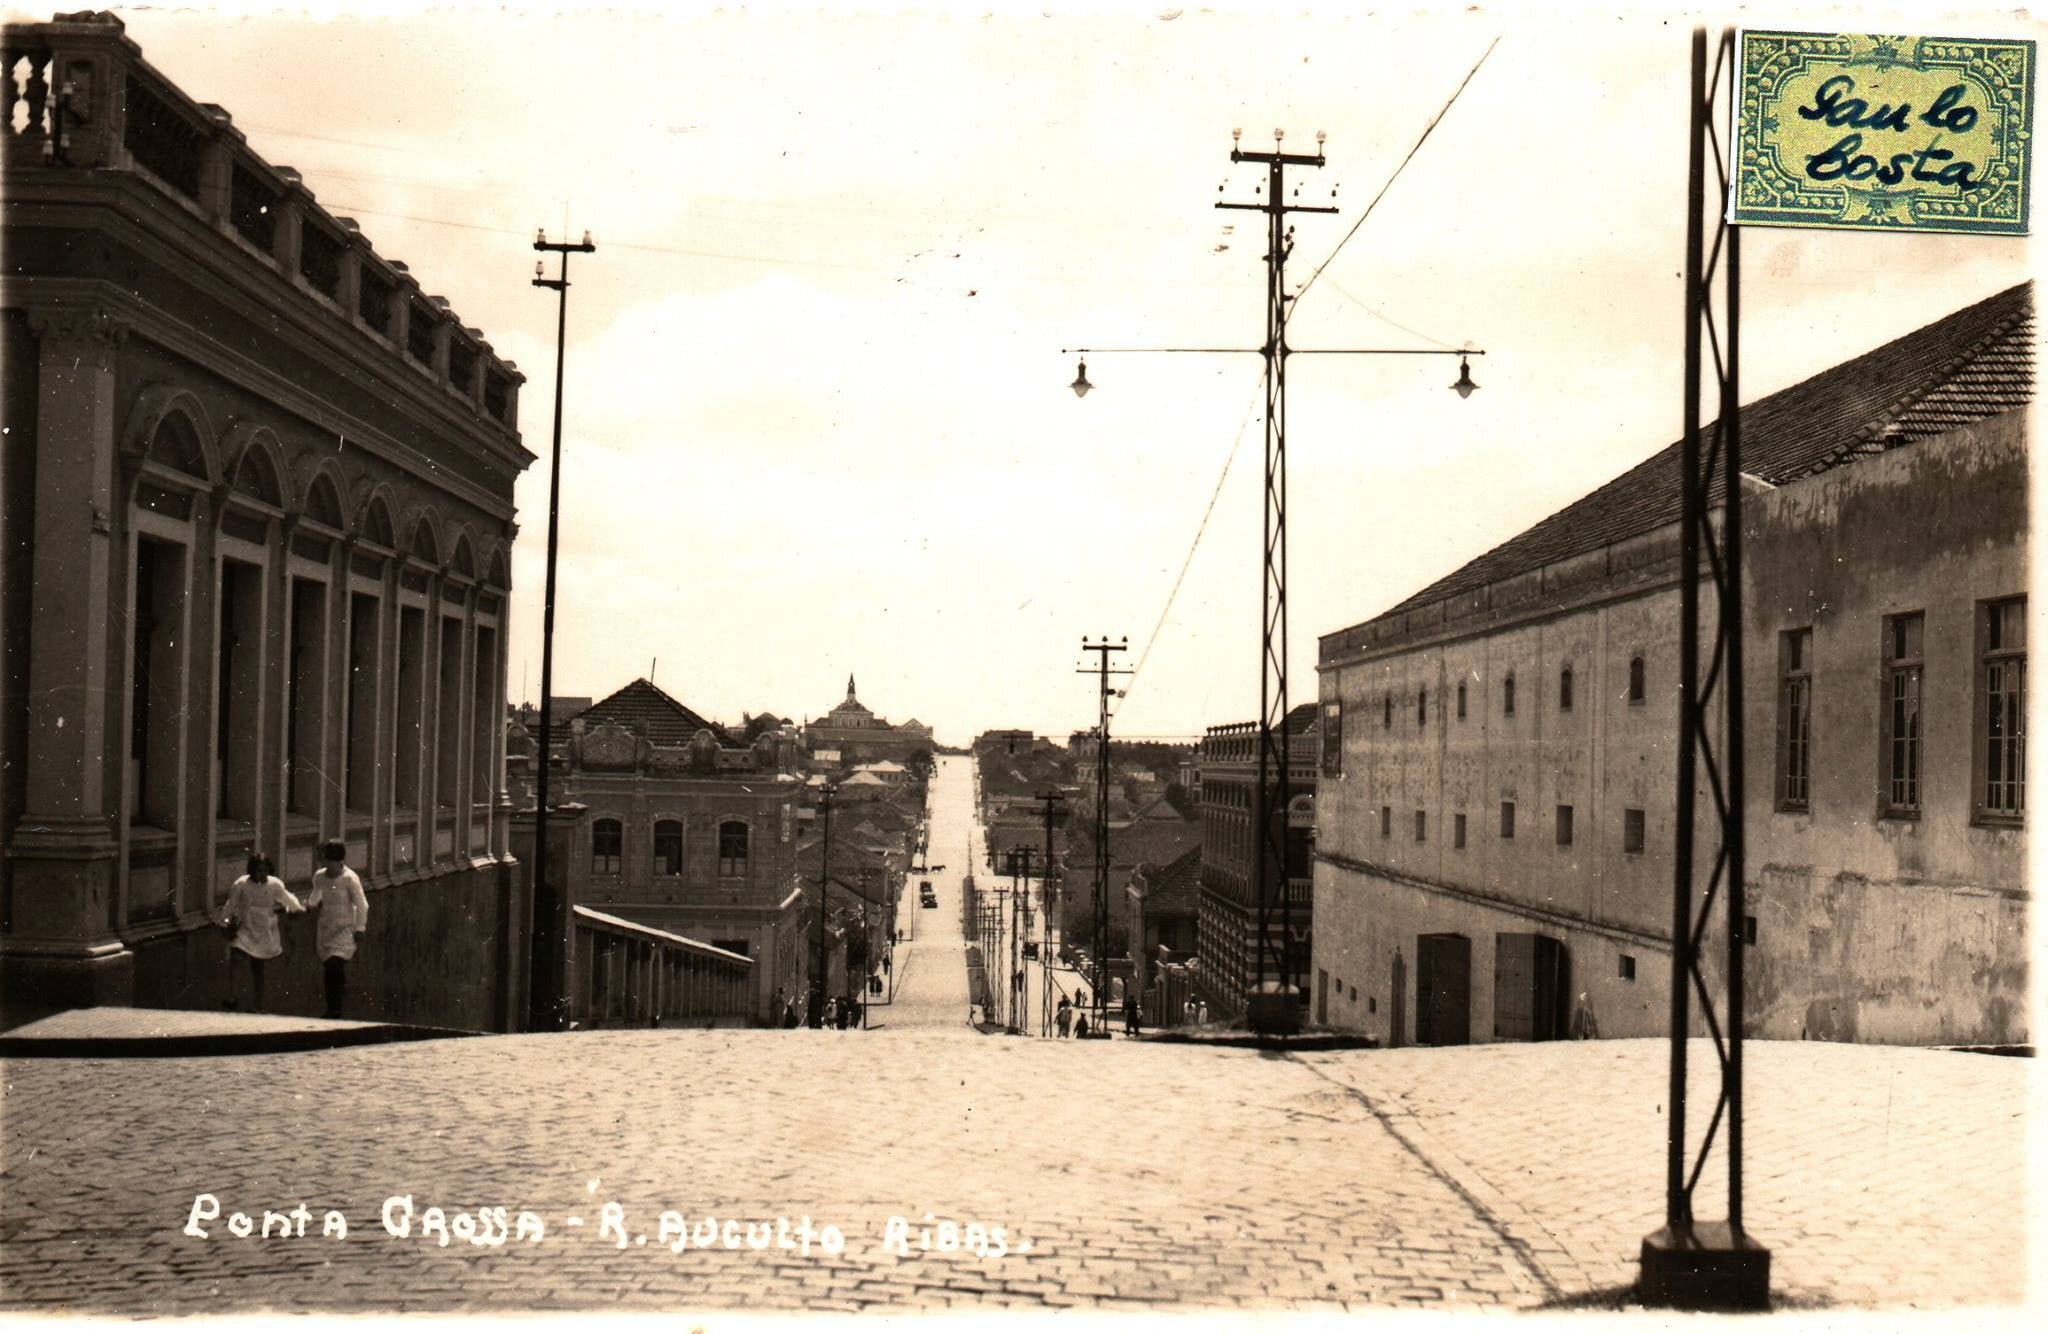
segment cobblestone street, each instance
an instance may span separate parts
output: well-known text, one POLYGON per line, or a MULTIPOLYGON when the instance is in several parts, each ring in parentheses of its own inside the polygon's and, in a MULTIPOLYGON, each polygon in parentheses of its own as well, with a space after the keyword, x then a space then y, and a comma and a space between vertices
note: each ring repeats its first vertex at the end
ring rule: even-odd
MULTIPOLYGON (((132 1061, 33 1059, 0 1062, 5 1086, 0 1288, 9 1307, 170 1314, 274 1307, 422 1311, 583 1307, 803 1309, 1094 1304, 1524 1307, 1572 1301, 1632 1279, 1636 1242, 1660 1220, 1662 1048, 1646 1041, 1288 1056, 1186 1045, 1044 1043, 986 1038, 955 1032, 661 1031, 480 1038, 290 1055, 132 1061), (456 1214, 495 1206, 543 1220, 546 1236, 492 1247, 421 1236, 428 1207, 456 1214), (845 1253, 750 1248, 726 1249, 723 1221, 801 1220, 844 1230, 845 1253), (304 1237, 231 1236, 227 1216, 303 1205, 311 1215, 304 1237), (990 1229, 986 1254, 941 1251, 941 1220, 990 1229), (412 1197, 411 1237, 390 1236, 380 1218, 388 1196, 412 1197), (222 1203, 203 1240, 182 1232, 202 1192, 222 1203), (661 1211, 676 1210, 694 1229, 678 1254, 661 1232, 661 1211), (347 1240, 317 1236, 327 1209, 346 1215, 347 1240), (623 1207, 623 1229, 600 1236, 607 1201, 623 1207), (890 1218, 907 1220, 907 1248, 888 1247, 890 1218)), ((1751 1047, 1751 1226, 1774 1250, 1774 1288, 1793 1305, 2011 1303, 2023 1294, 2023 1060, 1842 1045, 1758 1043, 1751 1047)))

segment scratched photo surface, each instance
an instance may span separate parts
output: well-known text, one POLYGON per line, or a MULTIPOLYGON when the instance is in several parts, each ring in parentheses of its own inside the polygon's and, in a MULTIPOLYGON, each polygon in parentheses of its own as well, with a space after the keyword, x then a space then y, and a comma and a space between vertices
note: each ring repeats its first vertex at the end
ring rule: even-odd
POLYGON ((0 1311, 26 1318, 691 1315, 698 1323, 860 1317, 1249 1320, 1766 1310, 1793 1324, 1923 1312, 2019 1327, 2029 1306, 2034 1004, 2026 711, 2036 343, 2030 201, 2038 19, 1989 7, 1753 9, 1747 55, 1724 15, 1661 7, 1180 7, 362 6, 9 11, 0 259, 0 1311))

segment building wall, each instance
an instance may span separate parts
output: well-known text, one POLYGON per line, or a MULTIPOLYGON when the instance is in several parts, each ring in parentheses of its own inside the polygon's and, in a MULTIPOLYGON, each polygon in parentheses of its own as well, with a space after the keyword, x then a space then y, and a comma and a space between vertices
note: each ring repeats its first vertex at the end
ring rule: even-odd
MULTIPOLYGON (((9 28, 9 50, 79 73, 90 106, 73 138, 72 167, 42 167, 35 128, 6 137, 5 404, 20 430, 6 451, 5 671, 0 671, 0 901, 6 1001, 23 1009, 73 1004, 218 1005, 227 961, 212 915, 251 850, 270 854, 289 885, 305 890, 319 840, 342 838, 371 898, 372 932, 351 984, 383 1016, 478 1027, 508 1013, 509 974, 488 962, 512 945, 521 886, 507 848, 501 731, 514 479, 531 460, 516 433, 517 372, 284 174, 248 153, 236 134, 149 69, 109 15, 9 28), (139 164, 128 129, 145 106, 192 131, 164 153, 185 154, 195 192, 139 164), (270 238, 259 246, 235 227, 232 194, 254 180, 271 191, 270 238), (391 283, 389 319, 364 313, 361 283, 391 283), (321 235, 338 247, 327 271, 301 262, 321 235)), ((296 954, 272 1000, 311 1009, 296 954)))
POLYGON ((653 927, 748 954, 754 960, 755 1018, 770 1022, 777 988, 789 994, 801 984, 794 925, 804 910, 801 898, 790 901, 797 885, 795 817, 799 785, 764 774, 711 778, 635 773, 606 774, 577 769, 567 778, 588 814, 576 827, 567 865, 570 900, 653 927), (718 827, 729 820, 742 820, 750 830, 746 874, 736 877, 719 874, 718 827), (683 825, 683 873, 672 877, 654 873, 655 823, 678 819, 683 825), (599 873, 593 861, 593 838, 598 823, 609 818, 621 821, 622 850, 619 874, 599 873))
POLYGON ((1772 557, 1753 564, 1744 624, 1751 775, 1774 775, 1777 756, 1777 636, 1784 630, 1811 625, 1815 663, 1810 801, 1806 813, 1779 811, 1775 783, 1751 781, 1749 859, 1761 947, 1748 979, 1751 1013, 1761 1034, 1907 1043, 1999 1043, 2026 1041, 2029 950, 2025 828, 1980 817, 1975 800, 1981 759, 1971 735, 1983 712, 1979 663, 1981 603, 2027 593, 2027 414, 2013 413, 1848 467, 1762 497, 1752 512, 1751 540, 1772 557), (1885 695, 1881 650, 1886 616, 1923 613, 1921 811, 1916 819, 1888 815, 1883 782, 1885 695))
MULTIPOLYGON (((2024 413, 1749 496, 1745 513, 1745 696, 1748 913, 1757 928, 1745 965, 1747 1028, 1755 1036, 2005 1043, 2025 1031, 2024 831, 1972 823, 1967 778, 1978 600, 2024 592, 2024 413), (1919 820, 1884 820, 1878 811, 1883 617, 1926 611, 1926 809, 1919 820), (1778 633, 1813 625, 1813 793, 1808 813, 1776 811, 1778 633)), ((1456 932, 1471 938, 1470 1040, 1491 1040, 1495 1026, 1494 968, 1499 934, 1546 934, 1565 945, 1573 1020, 1583 1011, 1604 1037, 1658 1034, 1667 1028, 1680 612, 1675 529, 1667 528, 1509 581, 1391 629, 1387 646, 1324 661, 1323 701, 1343 706, 1339 769, 1319 788, 1315 966, 1333 1023, 1393 1037, 1396 974, 1406 1035, 1416 1031, 1419 935, 1456 932), (1572 807, 1570 845, 1559 844, 1558 807, 1572 807), (1631 811, 1642 812, 1641 850, 1627 846, 1631 811), (1630 699, 1631 662, 1642 660, 1642 699, 1630 699), (1572 708, 1562 708, 1560 677, 1572 669, 1572 708), (1513 837, 1502 836, 1501 806, 1514 803, 1513 837), (1504 703, 1509 673, 1516 683, 1513 716, 1504 703), (1465 718, 1457 717, 1458 682, 1467 685, 1465 718)), ((1703 894, 1717 837, 1702 788, 1695 893, 1703 894)), ((1716 909, 1705 964, 1710 985, 1720 986, 1725 921, 1716 909)), ((1711 630, 1712 594, 1703 592, 1702 632, 1711 630)))

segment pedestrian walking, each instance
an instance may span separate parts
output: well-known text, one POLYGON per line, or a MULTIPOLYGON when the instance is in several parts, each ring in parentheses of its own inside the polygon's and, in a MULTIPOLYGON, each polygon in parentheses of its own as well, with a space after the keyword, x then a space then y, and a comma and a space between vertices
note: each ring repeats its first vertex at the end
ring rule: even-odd
POLYGON ((849 1026, 853 1001, 849 998, 840 1002, 836 1008, 835 1019, 838 1030, 843 1031, 847 1030, 849 1026))
POLYGON ((892 975, 892 963, 893 955, 885 955, 883 961, 883 971, 885 976, 892 975))
POLYGON ((1076 1017, 1074 1031, 1076 1039, 1086 1039, 1089 1035, 1089 1026, 1086 1014, 1082 1013, 1076 1017))
POLYGON ((1196 1009, 1196 1023, 1201 1026, 1205 1026, 1209 1021, 1208 1007, 1205 1000, 1198 1002, 1196 1009))
POLYGON ((785 1001, 785 1007, 781 1019, 781 1026, 786 1029, 793 1029, 799 1027, 801 1022, 796 1002, 793 997, 785 1001))
POLYGON ((1195 1001, 1190 998, 1184 1001, 1182 1008, 1182 1022, 1184 1026, 1193 1026, 1196 1021, 1195 1001))
POLYGON ((1074 1017, 1074 1013, 1065 997, 1059 1000, 1055 1018, 1055 1024, 1057 1035, 1061 1040, 1068 1038, 1074 1017))
POLYGON ((1085 1010, 1087 1006, 1087 991, 1085 987, 1077 987, 1075 1002, 1077 1008, 1085 1010))
POLYGON ((224 1009, 239 1010, 235 975, 245 971, 250 975, 254 1011, 264 1010, 265 963, 283 953, 277 917, 280 912, 299 913, 305 908, 274 874, 274 866, 267 857, 257 852, 246 859, 245 874, 232 883, 221 923, 229 938, 229 985, 224 1009))
POLYGON ((340 840, 327 840, 319 849, 324 866, 313 874, 312 890, 306 901, 307 908, 318 911, 316 926, 318 950, 323 966, 327 1019, 343 1018, 346 963, 352 959, 367 925, 367 900, 358 875, 346 865, 346 845, 340 840))
POLYGON ((1139 1005, 1135 994, 1127 992, 1125 997, 1124 1008, 1125 1032, 1127 1036, 1137 1036, 1139 1032, 1139 1005))

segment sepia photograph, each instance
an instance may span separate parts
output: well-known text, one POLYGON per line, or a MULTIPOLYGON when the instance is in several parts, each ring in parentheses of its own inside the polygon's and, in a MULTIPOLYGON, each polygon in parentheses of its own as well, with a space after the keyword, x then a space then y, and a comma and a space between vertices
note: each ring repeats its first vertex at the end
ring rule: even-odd
POLYGON ((703 1330, 831 1319, 1360 1327, 1384 1319, 1670 1323, 1745 1312, 1789 1325, 2029 1325, 2038 1297, 2029 697, 2038 15, 1989 5, 1293 4, 476 3, 211 3, 5 14, 0 183, 0 1313, 13 1320, 683 1317, 703 1330))

